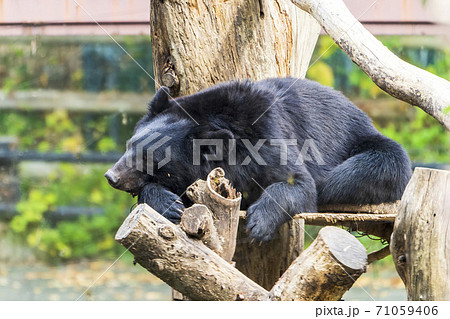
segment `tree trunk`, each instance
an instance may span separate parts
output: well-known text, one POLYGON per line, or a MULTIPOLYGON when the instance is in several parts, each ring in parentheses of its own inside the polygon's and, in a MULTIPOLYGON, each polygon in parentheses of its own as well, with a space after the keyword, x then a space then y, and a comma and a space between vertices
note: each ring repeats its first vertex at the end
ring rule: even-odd
POLYGON ((367 30, 361 24, 348 10, 343 1, 335 0, 292 0, 298 7, 314 16, 324 29, 333 39, 349 56, 380 88, 392 96, 411 104, 416 105, 432 116, 450 131, 450 82, 433 74, 407 63, 396 56, 391 52, 367 30))
POLYGON ((446 171, 422 168, 416 168, 412 177, 403 195, 400 210, 395 222, 391 243, 391 252, 398 272, 406 287, 409 300, 425 300, 429 301, 440 300, 450 300, 450 172, 446 171))
POLYGON ((236 267, 247 276, 269 291, 276 282, 291 264, 300 254, 303 250, 304 242, 304 221, 300 219, 290 221, 281 227, 277 235, 271 242, 260 245, 249 242, 248 235, 245 230, 246 230, 245 220, 241 218, 240 222, 235 255, 236 267))
POLYGON ((164 85, 169 87, 174 96, 191 94, 199 90, 224 81, 247 78, 258 80, 270 77, 287 76, 304 77, 320 30, 316 21, 306 13, 297 9, 289 0, 243 0, 221 1, 197 0, 174 0, 158 1, 150 1, 151 7, 150 18, 155 80, 157 86, 164 85))
MULTIPOLYGON (((150 15, 151 35, 156 88, 162 85, 170 87, 172 97, 190 94, 220 82, 246 78, 260 80, 265 78, 289 76, 304 77, 320 31, 320 25, 308 14, 298 9, 288 0, 234 0, 228 1, 188 0, 175 0, 157 1, 150 1, 151 10, 150 15)), ((264 253, 261 248, 249 246, 239 240, 235 259, 237 267, 266 287, 271 287, 279 277, 303 249, 303 231, 298 222, 291 222, 288 226, 284 226, 280 236, 280 242, 266 247, 264 253), (246 256, 253 256, 252 260, 246 256)), ((245 225, 240 222, 239 233, 244 234, 245 225)))

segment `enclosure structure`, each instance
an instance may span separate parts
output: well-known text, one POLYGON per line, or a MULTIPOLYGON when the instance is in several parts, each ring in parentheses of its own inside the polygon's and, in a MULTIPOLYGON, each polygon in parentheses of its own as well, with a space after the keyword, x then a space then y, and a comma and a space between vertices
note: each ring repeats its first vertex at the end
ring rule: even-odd
MULTIPOLYGON (((180 226, 175 226, 145 205, 138 206, 129 216, 117 233, 116 239, 135 255, 136 261, 190 299, 199 300, 339 300, 345 292, 365 270, 368 263, 390 254, 388 248, 369 254, 352 235, 339 228, 325 226, 310 248, 301 253, 303 245, 302 223, 305 219, 312 224, 348 226, 390 240, 396 216, 406 213, 408 205, 416 195, 409 185, 401 202, 396 204, 364 207, 345 206, 327 207, 319 213, 300 214, 281 229, 277 240, 262 248, 244 242, 245 235, 240 231, 238 210, 239 194, 224 179, 224 172, 219 169, 212 172, 206 181, 201 181, 188 188, 187 193, 198 206, 187 209, 180 226), (219 191, 210 179, 221 179, 219 191)), ((238 1, 225 4, 199 0, 193 4, 188 1, 151 1, 151 18, 155 79, 158 85, 169 86, 174 96, 189 94, 218 82, 238 78, 250 78, 257 80, 262 78, 288 75, 303 76, 318 34, 318 26, 310 16, 299 10, 294 10, 289 1, 238 1)), ((448 128, 449 116, 446 112, 450 87, 448 82, 405 64, 395 65, 398 61, 379 45, 347 11, 342 2, 328 0, 308 1, 291 1, 315 17, 330 35, 379 86, 391 94, 421 107, 448 128), (357 35, 353 37, 346 32, 354 27, 357 35), (429 79, 424 83, 412 80, 418 77, 429 79), (392 67, 382 68, 384 60, 392 67)), ((435 289, 440 293, 431 294, 426 298, 447 299, 448 287, 435 289)), ((449 222, 448 204, 445 200, 438 218, 449 222)), ((429 267, 441 267, 432 256, 423 262, 429 267)), ((414 254, 398 259, 403 263, 415 263, 414 254)), ((448 282, 448 271, 439 271, 439 280, 448 282)), ((450 192, 448 182, 440 193, 443 198, 450 192)), ((411 299, 417 298, 415 294, 409 293, 411 299)), ((410 285, 405 274, 404 280, 410 285)))
MULTIPOLYGON (((358 240, 348 232, 338 227, 327 226, 322 229, 313 243, 298 256, 270 289, 265 289, 234 267, 233 256, 239 219, 246 218, 244 213, 239 214, 240 196, 225 177, 222 169, 218 168, 210 173, 206 181, 199 180, 188 188, 187 194, 196 204, 185 210, 180 226, 174 225, 146 204, 139 205, 132 211, 116 234, 116 240, 133 253, 136 261, 189 299, 197 300, 339 300, 365 270, 368 264, 389 255, 389 247, 369 254, 358 240)), ((368 230, 376 223, 387 226, 386 232, 393 230, 392 211, 394 207, 398 211, 394 229, 391 249, 398 271, 406 284, 409 300, 448 300, 450 292, 448 251, 450 243, 448 238, 450 215, 449 197, 444 196, 450 193, 450 172, 419 168, 415 172, 400 203, 392 206, 386 205, 372 206, 372 211, 361 205, 358 210, 366 210, 365 215, 358 220, 359 212, 348 212, 352 207, 336 207, 337 211, 346 209, 347 213, 329 212, 327 220, 307 215, 306 220, 313 224, 345 224, 350 227, 356 222, 368 230), (383 209, 387 209, 388 213, 384 214, 383 209), (370 214, 375 218, 366 218, 370 214)), ((294 218, 303 218, 301 213, 294 218)))

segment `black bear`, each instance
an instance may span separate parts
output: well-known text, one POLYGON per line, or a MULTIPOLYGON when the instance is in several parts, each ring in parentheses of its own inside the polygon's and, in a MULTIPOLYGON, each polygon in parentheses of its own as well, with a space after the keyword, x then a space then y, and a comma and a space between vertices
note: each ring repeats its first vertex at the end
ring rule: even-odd
POLYGON ((411 165, 407 154, 398 143, 382 135, 375 129, 367 115, 359 109, 339 92, 311 81, 291 78, 276 78, 254 82, 247 80, 222 83, 188 96, 170 99, 168 88, 164 87, 159 90, 149 105, 148 113, 137 123, 134 134, 127 145, 127 150, 122 157, 105 175, 111 186, 138 196, 138 201, 147 203, 171 221, 178 222, 184 207, 190 203, 184 194, 187 187, 198 178, 204 179, 211 170, 219 166, 225 170, 227 177, 243 195, 242 205, 247 211, 247 228, 251 237, 258 241, 270 241, 279 227, 296 213, 305 212, 315 212, 318 204, 340 203, 355 204, 374 204, 399 200, 411 175, 411 165))

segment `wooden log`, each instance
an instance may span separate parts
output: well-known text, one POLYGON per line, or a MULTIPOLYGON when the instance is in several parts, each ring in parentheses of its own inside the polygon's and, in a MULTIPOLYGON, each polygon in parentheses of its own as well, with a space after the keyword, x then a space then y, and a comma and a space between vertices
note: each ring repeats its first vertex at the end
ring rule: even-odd
POLYGON ((328 212, 339 213, 353 213, 376 214, 397 214, 400 204, 400 200, 396 201, 398 202, 392 203, 370 204, 359 205, 351 204, 336 204, 322 205, 318 207, 318 212, 324 213, 328 212))
POLYGON ((357 231, 362 233, 376 236, 386 241, 389 241, 392 233, 394 221, 397 214, 376 214, 368 213, 370 214, 358 213, 303 213, 301 214, 296 214, 293 218, 305 219, 305 224, 318 226, 337 225, 344 226, 353 231, 357 231))
POLYGON ((349 11, 342 0, 290 0, 296 5, 312 15, 339 46, 379 87, 392 96, 411 104, 419 107, 432 116, 450 131, 450 115, 448 111, 450 104, 450 82, 433 74, 412 65, 402 60, 389 51, 384 45, 365 29, 362 25, 349 11))
POLYGON ((195 203, 205 205, 212 212, 213 222, 218 235, 221 248, 220 256, 231 263, 235 250, 240 208, 241 196, 231 185, 229 181, 225 178, 225 174, 222 168, 216 168, 209 173, 206 181, 198 180, 193 184, 187 188, 186 195, 195 203))
MULTIPOLYGON (((334 211, 336 212, 303 213, 299 213, 293 216, 293 219, 299 220, 303 220, 305 224, 319 226, 331 226, 329 225, 344 226, 352 230, 362 232, 382 238, 384 240, 389 241, 391 236, 396 213, 392 213, 394 208, 398 209, 398 205, 382 204, 379 205, 365 205, 362 207, 351 205, 337 205, 335 210, 332 205, 327 205, 327 211, 334 211), (365 212, 363 213, 358 213, 357 211, 365 212), (386 212, 382 210, 386 208, 386 212)), ((240 218, 245 219, 246 211, 240 211, 240 218)), ((243 232, 241 236, 245 238, 245 234, 243 232)))
POLYGON ((406 287, 408 300, 450 300, 450 171, 421 168, 416 168, 411 179, 404 192, 400 209, 394 225, 391 244, 391 252, 398 272, 406 287))
POLYGON ((366 271, 367 259, 367 254, 363 245, 353 236, 345 230, 335 227, 328 226, 321 229, 315 241, 296 259, 279 280, 270 292, 270 300, 319 300, 326 301, 339 300, 348 289, 350 288, 360 275, 366 271))
POLYGON ((179 226, 173 224, 146 204, 140 204, 131 212, 117 232, 115 239, 128 249, 134 255, 136 262, 160 278, 175 289, 193 300, 263 300, 267 298, 268 292, 252 281, 198 240, 189 238, 179 226))
POLYGON ((307 224, 319 225, 340 224, 338 223, 351 222, 394 222, 397 214, 377 214, 355 213, 301 213, 294 216, 295 219, 304 219, 307 224))

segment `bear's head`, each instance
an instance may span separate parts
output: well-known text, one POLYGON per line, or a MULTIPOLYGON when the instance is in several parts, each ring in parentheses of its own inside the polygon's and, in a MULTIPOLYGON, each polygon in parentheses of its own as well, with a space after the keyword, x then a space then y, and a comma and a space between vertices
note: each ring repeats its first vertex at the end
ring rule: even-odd
POLYGON ((117 189, 128 192, 133 195, 137 195, 144 185, 152 183, 166 184, 168 179, 173 181, 169 184, 174 184, 177 173, 183 172, 187 166, 186 159, 184 155, 186 151, 186 137, 193 124, 192 122, 185 118, 180 118, 176 112, 171 112, 172 102, 169 98, 170 93, 168 87, 162 87, 158 91, 152 101, 149 103, 148 112, 136 125, 133 136, 127 143, 126 151, 113 167, 106 172, 105 176, 111 186, 117 189))

